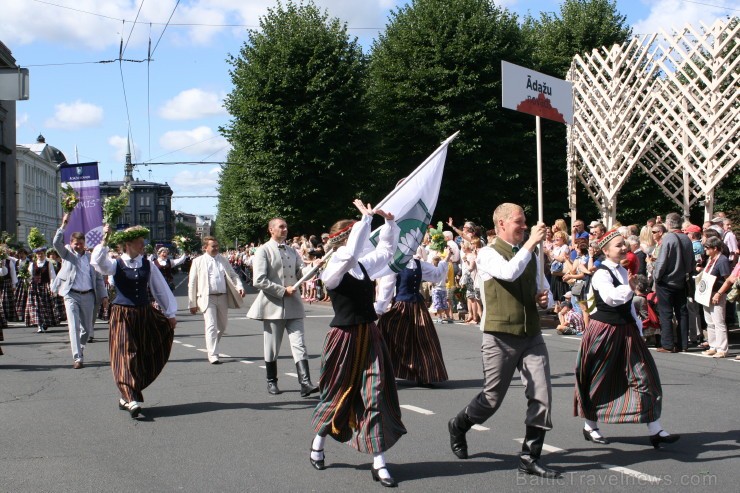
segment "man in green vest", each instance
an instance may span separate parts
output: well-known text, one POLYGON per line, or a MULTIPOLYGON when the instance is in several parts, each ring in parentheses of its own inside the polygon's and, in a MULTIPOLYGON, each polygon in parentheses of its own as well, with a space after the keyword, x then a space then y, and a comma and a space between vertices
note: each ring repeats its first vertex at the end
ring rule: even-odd
POLYGON ((552 396, 548 352, 541 332, 537 307, 546 308, 552 304, 549 286, 540 270, 535 250, 545 237, 546 227, 541 222, 532 228, 529 239, 523 242, 527 227, 523 209, 515 204, 505 203, 498 206, 493 214, 497 237, 493 245, 480 250, 477 259, 478 274, 483 280, 481 292, 483 311, 481 326, 483 337, 481 350, 484 370, 484 388, 448 425, 452 451, 460 459, 468 459, 466 432, 475 424, 482 424, 495 413, 503 401, 515 371, 519 370, 528 402, 526 417, 526 431, 520 456, 519 471, 550 479, 561 478, 562 474, 538 463, 542 451, 546 431, 552 429, 551 414, 552 396))

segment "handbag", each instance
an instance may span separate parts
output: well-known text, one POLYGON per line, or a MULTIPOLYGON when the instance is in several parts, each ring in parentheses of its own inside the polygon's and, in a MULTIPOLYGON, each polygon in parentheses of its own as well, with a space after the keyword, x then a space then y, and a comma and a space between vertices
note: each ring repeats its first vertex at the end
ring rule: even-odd
POLYGON ((584 281, 582 280, 578 280, 572 285, 571 290, 571 294, 575 297, 580 297, 583 292, 585 285, 584 281))
POLYGON ((696 286, 694 300, 698 303, 709 308, 711 305, 712 290, 717 277, 706 272, 702 272, 695 278, 696 286))

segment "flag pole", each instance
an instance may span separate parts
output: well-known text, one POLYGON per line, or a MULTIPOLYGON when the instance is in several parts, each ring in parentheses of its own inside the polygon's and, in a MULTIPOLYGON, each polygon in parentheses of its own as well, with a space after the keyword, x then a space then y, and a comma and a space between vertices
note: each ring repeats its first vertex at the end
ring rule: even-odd
MULTIPOLYGON (((414 177, 417 174, 438 154, 447 146, 454 140, 456 139, 460 132, 461 131, 457 131, 449 137, 443 142, 440 145, 430 156, 409 175, 404 179, 404 181, 414 177)), ((375 209, 381 209, 397 192, 402 187, 395 187, 390 194, 385 197, 380 203, 375 206, 375 209)))
MULTIPOLYGON (((537 163, 538 209, 538 222, 544 222, 543 192, 542 169, 541 133, 541 121, 540 116, 536 115, 536 145, 537 163)), ((541 243, 538 248, 539 272, 539 278, 544 280, 544 253, 541 243)), ((539 289, 543 289, 542 285, 539 289)))
POLYGON ((302 284, 312 278, 319 270, 330 258, 333 253, 333 248, 329 248, 325 253, 321 260, 319 264, 314 266, 311 270, 300 278, 292 287, 297 290, 302 284))

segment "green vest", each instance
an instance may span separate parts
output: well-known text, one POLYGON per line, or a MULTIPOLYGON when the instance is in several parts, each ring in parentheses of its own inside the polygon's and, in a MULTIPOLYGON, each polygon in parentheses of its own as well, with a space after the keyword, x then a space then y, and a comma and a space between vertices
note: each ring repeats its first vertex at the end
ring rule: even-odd
MULTIPOLYGON (((537 282, 537 269, 536 258, 533 254, 523 273, 516 279, 510 282, 494 278, 488 279, 483 283, 482 296, 484 312, 482 330, 486 332, 492 332, 507 333, 522 337, 530 337, 541 333, 539 316, 536 304, 537 282)), ((510 261, 515 255, 510 245, 504 241, 497 239, 491 248, 497 251, 505 260, 510 261)))

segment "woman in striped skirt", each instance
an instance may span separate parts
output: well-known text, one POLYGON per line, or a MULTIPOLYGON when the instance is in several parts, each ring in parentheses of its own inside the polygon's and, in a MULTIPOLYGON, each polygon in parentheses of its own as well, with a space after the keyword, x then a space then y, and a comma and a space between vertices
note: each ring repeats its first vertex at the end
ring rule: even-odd
POLYGON ((626 257, 627 249, 624 238, 615 230, 606 233, 599 241, 599 247, 607 257, 593 275, 591 285, 596 305, 582 339, 575 371, 576 380, 574 414, 585 419, 583 434, 585 440, 606 445, 608 441, 600 432, 597 422, 612 423, 647 423, 650 443, 658 449, 661 443, 673 443, 679 439, 680 435, 671 435, 664 431, 658 420, 661 414, 662 390, 657 368, 648 348, 641 336, 641 322, 632 304, 636 276, 630 276, 620 262, 626 257))
POLYGON ((362 215, 362 219, 354 224, 348 220, 340 221, 332 227, 329 244, 337 249, 330 259, 322 275, 322 281, 328 290, 335 314, 324 343, 320 379, 320 401, 313 413, 312 422, 316 435, 312 443, 310 461, 316 470, 325 470, 324 442, 327 435, 341 442, 347 442, 358 451, 373 455, 372 477, 386 487, 397 486, 385 465, 384 453, 407 431, 402 422, 396 386, 389 354, 380 332, 374 322, 377 318, 373 304, 375 291, 372 276, 383 271, 395 252, 398 229, 392 215, 379 210, 374 211, 357 199, 354 203, 362 215), (376 213, 387 220, 380 232, 378 245, 372 252, 362 255, 363 248, 369 241, 371 218, 376 213))
POLYGON ((437 283, 447 276, 447 262, 441 261, 436 267, 430 263, 414 259, 398 274, 392 274, 382 277, 379 281, 378 298, 374 306, 379 317, 378 326, 390 352, 395 378, 411 380, 422 386, 430 386, 435 382, 444 382, 448 379, 440 344, 431 316, 420 293, 422 280, 437 283), (385 312, 395 289, 395 302, 389 311, 385 312))
POLYGON ((27 301, 24 314, 25 325, 28 327, 34 326, 38 326, 37 333, 45 332, 48 327, 58 326, 59 322, 55 314, 54 307, 54 300, 50 288, 51 282, 55 279, 56 275, 51 263, 46 257, 46 249, 41 247, 32 251, 36 256, 36 260, 26 267, 29 271, 31 275, 27 301))
MULTIPOLYGON (((119 408, 128 411, 134 419, 141 413, 142 391, 154 381, 167 363, 173 342, 177 306, 176 301, 163 276, 144 255, 144 239, 150 232, 145 228, 137 226, 117 233, 117 241, 124 245, 124 253, 116 259, 109 258, 107 245, 101 244, 92 251, 91 264, 99 273, 113 277, 117 293, 110 312, 109 329, 109 344, 111 364, 113 375, 120 392, 119 408), (163 311, 156 311, 148 300, 150 289, 163 311)), ((107 224, 104 228, 106 236, 110 228, 107 224)))
POLYGON ((15 262, 9 258, 0 261, 0 303, 3 314, 6 321, 17 321, 15 305, 15 287, 18 281, 16 274, 15 262))
POLYGON ((17 259, 16 270, 18 282, 15 288, 15 310, 17 321, 24 321, 30 284, 30 280, 27 278, 30 276, 28 267, 30 263, 27 252, 22 248, 17 251, 17 259))

